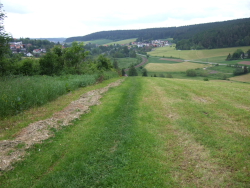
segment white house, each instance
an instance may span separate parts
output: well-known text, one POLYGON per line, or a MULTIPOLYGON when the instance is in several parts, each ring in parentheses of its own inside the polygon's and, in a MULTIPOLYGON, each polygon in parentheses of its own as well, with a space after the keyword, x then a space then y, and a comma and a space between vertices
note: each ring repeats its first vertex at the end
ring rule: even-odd
POLYGON ((27 57, 31 57, 34 56, 30 53, 27 53, 26 55, 27 57))

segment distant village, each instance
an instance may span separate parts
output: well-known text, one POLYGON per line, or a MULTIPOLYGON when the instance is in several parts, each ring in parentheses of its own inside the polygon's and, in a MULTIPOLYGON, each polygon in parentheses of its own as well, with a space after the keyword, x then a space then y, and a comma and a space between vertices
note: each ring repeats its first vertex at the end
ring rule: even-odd
MULTIPOLYGON (((120 44, 123 46, 136 46, 140 48, 141 47, 145 47, 147 46, 150 47, 148 46, 153 47, 162 47, 171 45, 168 41, 158 40, 153 40, 150 42, 131 42, 127 44, 120 44)), ((109 46, 107 45, 95 45, 98 46, 109 46)), ((114 44, 115 45, 116 45, 115 41, 114 44)))
POLYGON ((28 48, 32 46, 32 44, 22 44, 22 42, 9 42, 10 48, 10 49, 12 52, 13 53, 22 53, 28 57, 36 56, 36 54, 39 55, 43 53, 46 53, 46 49, 36 49, 32 50, 32 54, 31 52, 28 52, 28 48))
MULTIPOLYGON (((40 56, 46 53, 46 49, 43 48, 39 49, 34 49, 31 51, 27 49, 31 49, 29 48, 32 47, 32 44, 24 44, 21 42, 9 42, 10 48, 10 49, 12 52, 13 53, 21 53, 28 57, 36 56, 40 56)), ((131 42, 127 44, 120 44, 123 46, 129 46, 129 47, 133 46, 137 46, 138 48, 143 47, 162 47, 171 45, 168 41, 158 40, 153 40, 150 42, 131 42)), ((109 46, 107 45, 95 45, 98 46, 109 46)), ((116 45, 115 42, 114 45, 116 45)), ((64 47, 63 44, 62 47, 64 47)))

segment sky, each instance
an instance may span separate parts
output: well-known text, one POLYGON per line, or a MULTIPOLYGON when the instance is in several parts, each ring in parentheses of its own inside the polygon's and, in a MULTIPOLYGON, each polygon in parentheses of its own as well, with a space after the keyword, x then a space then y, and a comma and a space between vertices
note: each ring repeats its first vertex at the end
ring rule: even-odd
POLYGON ((143 29, 147 28, 180 26, 220 21, 223 21, 250 17, 250 0, 243 0, 239 1, 233 0, 210 0, 206 1, 198 0, 173 0, 169 1, 163 0, 153 0, 149 1, 141 0, 87 0, 42 0, 38 1, 32 0, 0 0, 0 2, 3 6, 2 10, 4 10, 7 17, 4 20, 4 30, 15 38, 25 37, 34 38, 53 38, 81 36, 100 31, 135 29, 143 29))

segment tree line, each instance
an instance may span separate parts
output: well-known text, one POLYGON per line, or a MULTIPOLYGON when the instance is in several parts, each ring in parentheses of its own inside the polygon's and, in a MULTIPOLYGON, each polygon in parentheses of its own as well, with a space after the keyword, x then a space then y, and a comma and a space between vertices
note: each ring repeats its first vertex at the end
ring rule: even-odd
POLYGON ((66 39, 66 42, 79 41, 85 41, 101 39, 109 39, 114 41, 127 39, 132 38, 137 38, 137 41, 141 41, 159 39, 174 38, 174 42, 177 43, 176 47, 183 50, 196 49, 202 49, 221 48, 228 47, 243 46, 250 45, 250 18, 243 18, 245 19, 240 19, 218 22, 199 24, 186 26, 176 27, 150 28, 146 29, 134 30, 125 30, 103 31, 90 34, 85 36, 71 37, 66 39))
POLYGON ((250 45, 250 19, 242 19, 244 20, 240 20, 237 22, 233 22, 230 24, 222 24, 220 27, 212 28, 206 30, 193 35, 189 38, 185 38, 181 40, 179 40, 176 44, 176 49, 182 50, 201 49, 225 48, 228 47, 246 46, 250 45))
POLYGON ((71 47, 63 48, 59 45, 55 46, 48 51, 45 55, 38 59, 34 58, 25 58, 21 60, 20 58, 15 58, 15 56, 10 57, 6 55, 0 63, 0 76, 13 75, 25 75, 29 76, 36 75, 47 75, 52 76, 56 75, 73 74, 92 74, 97 72, 100 73, 107 71, 113 70, 113 66, 111 60, 103 55, 99 55, 95 60, 89 56, 89 52, 84 49, 84 44, 82 43, 73 42, 71 47))

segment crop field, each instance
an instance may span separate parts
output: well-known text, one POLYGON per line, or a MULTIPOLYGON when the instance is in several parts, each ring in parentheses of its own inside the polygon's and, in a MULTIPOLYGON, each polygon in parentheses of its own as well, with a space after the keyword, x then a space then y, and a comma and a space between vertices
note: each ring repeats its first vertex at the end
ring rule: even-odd
POLYGON ((231 77, 230 80, 244 82, 250 82, 250 73, 248 74, 239 76, 231 77))
POLYGON ((131 38, 133 39, 129 39, 117 41, 106 43, 106 45, 121 44, 119 45, 126 44, 130 44, 128 43, 136 41, 136 38, 131 38))
MULTIPOLYGON (((128 77, 118 86, 111 89, 104 94, 100 105, 93 106, 90 112, 73 121, 71 125, 57 130, 52 129, 54 136, 40 144, 36 144, 28 150, 23 160, 16 163, 11 171, 1 171, 0 178, 1 187, 107 187, 238 187, 250 187, 250 157, 249 153, 250 137, 250 96, 245 94, 250 92, 250 84, 211 81, 207 82, 202 81, 144 77, 128 77)), ((55 105, 60 105, 65 99, 60 97, 55 105)), ((101 84, 102 88, 111 81, 105 81, 101 84)), ((86 92, 87 87, 80 90, 86 92)), ((93 89, 99 86, 89 86, 93 89)), ((71 97, 76 94, 72 93, 71 97)))
POLYGON ((164 63, 149 63, 144 67, 150 72, 181 72, 185 71, 189 69, 193 69, 200 68, 208 67, 210 65, 205 64, 201 64, 188 62, 183 62, 181 63, 176 63, 172 64, 164 63))
POLYGON ((118 66, 121 70, 123 68, 127 68, 132 64, 136 64, 137 62, 137 58, 116 58, 117 62, 118 62, 118 66))
POLYGON ((168 46, 168 47, 157 48, 153 51, 149 52, 148 54, 152 56, 167 57, 172 57, 184 59, 191 60, 203 59, 205 62, 207 58, 220 57, 224 56, 223 60, 224 59, 225 60, 228 54, 231 53, 231 54, 237 50, 237 49, 241 49, 244 51, 246 51, 250 49, 250 46, 238 47, 229 48, 225 48, 206 50, 177 50, 173 47, 168 46))

